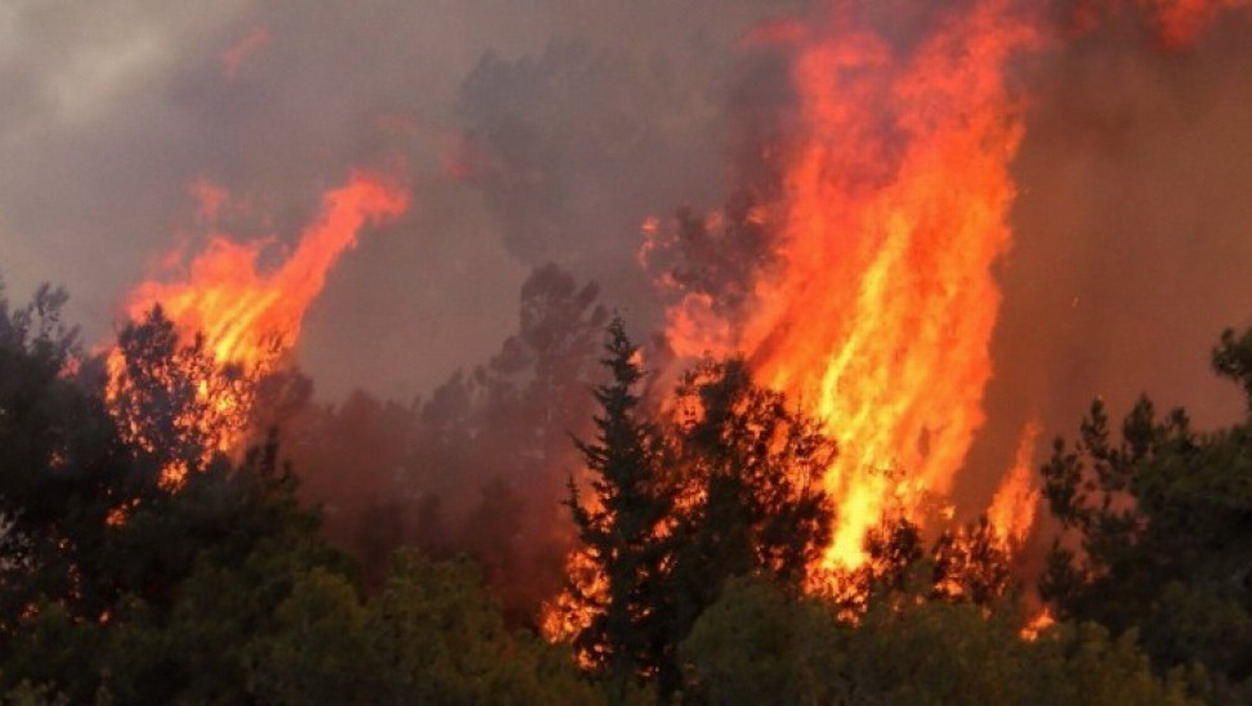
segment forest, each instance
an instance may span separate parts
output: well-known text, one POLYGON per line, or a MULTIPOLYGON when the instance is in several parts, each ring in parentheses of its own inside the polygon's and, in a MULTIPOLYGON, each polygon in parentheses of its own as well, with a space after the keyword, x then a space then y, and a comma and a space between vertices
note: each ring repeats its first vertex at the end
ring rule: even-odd
POLYGON ((655 374, 664 351, 632 341, 625 322, 596 305, 596 289, 545 266, 523 288, 519 331, 487 365, 455 375, 430 398, 404 406, 359 394, 335 406, 311 402, 311 380, 290 369, 253 381, 246 370, 216 368, 201 339, 181 339, 158 306, 117 334, 122 373, 109 374, 103 354, 87 351, 62 313, 66 293, 43 286, 28 303, 0 306, 0 692, 5 703, 456 704, 1141 704, 1248 703, 1252 696, 1252 332, 1225 331, 1212 350, 1211 368, 1247 394, 1249 417, 1226 428, 1194 430, 1182 408, 1161 413, 1146 396, 1117 423, 1098 398, 1036 471, 1045 507, 1042 569, 1029 573, 983 518, 935 529, 887 512, 866 539, 867 562, 855 569, 815 571, 836 512, 819 479, 840 446, 782 394, 756 385, 744 360, 707 360, 672 380, 655 374), (205 384, 238 391, 256 383, 244 453, 222 451, 220 406, 236 397, 204 395, 205 384))
POLYGON ((0 706, 143 704, 867 705, 1252 704, 1252 198, 1252 0, 326 0, 233 0, 222 2, 0 0, 0 670, 0 706))

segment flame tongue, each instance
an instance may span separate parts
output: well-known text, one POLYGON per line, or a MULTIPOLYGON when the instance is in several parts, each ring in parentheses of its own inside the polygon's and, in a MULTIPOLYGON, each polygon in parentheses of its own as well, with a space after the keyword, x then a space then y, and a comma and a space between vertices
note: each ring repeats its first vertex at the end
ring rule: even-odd
POLYGON ((1011 548, 1020 547, 1026 540, 1032 528, 1040 494, 1033 484, 1035 470, 1032 465, 1037 440, 1042 428, 1038 420, 1032 420, 1023 429, 1020 436, 1013 466, 1002 480, 987 511, 988 520, 998 536, 1011 548))
MULTIPOLYGON (((893 32, 893 42, 871 29, 872 3, 832 1, 830 16, 817 22, 773 24, 749 35, 745 45, 786 44, 798 47, 791 72, 798 99, 797 138, 787 145, 782 197, 772 211, 782 220, 773 252, 780 266, 755 282, 750 313, 723 315, 709 295, 692 291, 668 312, 670 340, 678 353, 746 354, 759 382, 785 392, 823 422, 842 447, 824 481, 837 506, 835 539, 826 552, 824 567, 855 567, 863 562, 865 532, 889 510, 923 523, 934 502, 947 494, 984 419, 981 399, 992 372, 989 348, 1001 296, 991 268, 1012 243, 1007 214, 1017 193, 1009 171, 1024 131, 1021 103, 1008 88, 1007 67, 1014 55, 1054 40, 1011 0, 975 0, 951 4, 926 18, 926 32, 893 32)), ((1184 48, 1224 11, 1252 9, 1252 0, 1138 0, 1166 47, 1184 48)), ((1015 468, 991 507, 996 529, 1018 544, 1029 528, 1034 496, 1029 484, 1033 431, 1025 431, 1015 468)))
MULTIPOLYGON (((319 218, 303 230, 297 247, 284 262, 265 272, 257 263, 270 240, 241 244, 216 234, 204 251, 189 263, 186 280, 173 282, 147 281, 132 290, 125 308, 129 316, 138 319, 159 302, 183 341, 202 333, 207 351, 217 366, 232 364, 246 369, 250 383, 270 369, 285 350, 292 348, 298 338, 304 313, 324 286, 327 273, 344 251, 354 246, 360 227, 397 218, 408 208, 408 194, 379 176, 354 171, 348 183, 325 194, 319 218)), ((195 423, 219 425, 230 432, 205 434, 205 438, 221 439, 218 449, 204 449, 205 454, 234 447, 250 413, 251 390, 240 390, 235 385, 228 399, 196 400, 202 407, 216 411, 195 423)), ((108 397, 116 413, 120 414, 118 400, 128 384, 120 350, 115 348, 108 357, 110 377, 108 397)), ((177 485, 185 469, 169 468, 163 478, 167 485, 177 485)), ((205 379, 199 385, 202 396, 224 387, 205 379)), ((129 439, 143 448, 150 448, 149 439, 129 439)), ((134 430, 142 427, 127 422, 122 427, 134 430)))
POLYGON ((260 272, 257 262, 268 241, 240 244, 216 235, 204 252, 190 263, 188 281, 167 283, 152 281, 142 283, 131 292, 126 309, 130 316, 137 317, 159 302, 182 332, 202 332, 219 363, 257 364, 263 360, 272 346, 268 342, 275 337, 283 347, 290 347, 298 337, 304 313, 324 286, 326 274, 345 250, 355 246, 358 230, 367 223, 375 224, 396 218, 408 208, 408 197, 404 192, 388 185, 384 178, 356 171, 347 184, 325 194, 321 216, 303 231, 293 255, 269 273, 260 272))
MULTIPOLYGON (((855 28, 831 30, 801 46, 791 72, 799 99, 799 137, 792 146, 784 177, 783 224, 777 247, 781 271, 757 282, 753 312, 734 327, 700 325, 710 317, 693 296, 670 313, 673 338, 681 342, 717 339, 747 355, 760 382, 784 391, 823 421, 842 449, 824 481, 837 504, 836 534, 825 565, 852 567, 862 562, 864 532, 893 506, 915 517, 927 496, 946 492, 984 418, 980 400, 992 370, 988 348, 999 306, 999 290, 989 268, 1008 248, 1012 236, 1005 220, 1015 192, 1008 168, 1022 136, 1021 106, 1006 87, 1006 64, 1015 53, 1038 42, 1035 31, 1002 0, 958 5, 928 36, 903 51, 873 33, 855 28)), ((842 25, 854 14, 839 4, 842 25)))
POLYGON ((1020 109, 1005 86, 1005 64, 1014 52, 1036 41, 1032 30, 1011 15, 1006 2, 981 2, 947 21, 908 56, 897 55, 874 35, 836 33, 803 50, 793 72, 807 133, 786 179, 785 276, 761 290, 762 311, 746 330, 745 343, 762 380, 810 406, 842 444, 841 455, 825 479, 838 504, 836 537, 826 563, 853 566, 863 561, 862 537, 891 503, 916 513, 924 491, 945 493, 983 419, 981 397, 992 370, 988 347, 998 311, 999 291, 989 268, 1011 242, 1006 217, 1015 192, 1008 170, 1022 135, 1020 109))

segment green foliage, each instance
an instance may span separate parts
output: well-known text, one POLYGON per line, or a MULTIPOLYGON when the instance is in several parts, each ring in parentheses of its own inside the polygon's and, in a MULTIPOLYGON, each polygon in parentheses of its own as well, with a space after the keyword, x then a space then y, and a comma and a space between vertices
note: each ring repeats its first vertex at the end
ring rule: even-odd
POLYGON ((378 700, 361 703, 434 704, 497 703, 501 704, 570 703, 593 703, 598 700, 592 687, 581 679, 567 655, 526 635, 515 635, 506 628, 497 603, 488 594, 475 567, 464 562, 433 562, 415 554, 401 553, 383 592, 367 606, 366 631, 379 690, 378 700))
MULTIPOLYGON (((1061 616, 1100 622, 1115 633, 1136 630, 1158 671, 1200 664, 1211 679, 1213 700, 1240 704, 1252 697, 1252 425, 1248 421, 1211 432, 1195 432, 1181 409, 1160 418, 1146 396, 1128 414, 1115 441, 1104 406, 1098 399, 1082 423, 1079 438, 1072 448, 1058 439, 1051 460, 1043 467, 1045 497, 1069 535, 1054 545, 1040 589, 1061 616)), ((1227 330, 1213 356, 1214 369, 1242 385, 1252 403, 1248 361, 1252 361, 1252 331, 1239 338, 1227 330)))
POLYGON ((715 704, 820 703, 833 697, 823 682, 837 663, 847 627, 833 618, 830 606, 819 600, 789 596, 769 581, 759 577, 739 577, 728 581, 720 599, 703 613, 680 648, 682 662, 687 666, 687 701, 715 704))
MULTIPOLYGON (((104 405, 102 361, 86 359, 60 316, 65 294, 44 287, 29 306, 14 310, 0 297, 0 636, 0 703, 585 704, 683 700, 691 704, 1185 704, 1196 693, 1219 703, 1247 703, 1252 695, 1252 419, 1215 432, 1195 432, 1182 410, 1160 417, 1146 398, 1130 412, 1115 438, 1103 404, 1094 404, 1072 449, 1059 440, 1044 471, 1044 493, 1068 536, 1051 551, 1041 590, 1063 621, 1032 641, 1021 639, 1004 550, 985 520, 944 534, 927 550, 916 525, 889 522, 869 536, 870 563, 857 579, 864 599, 852 604, 803 594, 804 573, 830 538, 831 509, 818 481, 836 451, 814 421, 791 410, 781 395, 754 386, 742 362, 706 363, 685 378, 674 401, 678 416, 649 418, 639 396, 645 373, 620 321, 611 323, 604 362, 613 379, 596 389, 596 436, 576 446, 592 473, 590 503, 571 484, 568 502, 580 540, 606 581, 604 592, 575 595, 594 618, 574 646, 596 666, 607 690, 584 679, 568 651, 511 628, 476 563, 401 552, 369 579, 323 539, 319 514, 301 507, 295 476, 270 436, 237 464, 211 453, 215 437, 189 433, 182 414, 196 411, 190 375, 231 385, 239 378, 213 368, 201 344, 182 345, 159 310, 122 332, 131 389, 119 421, 104 405), (160 468, 180 458, 196 468, 176 493, 158 484, 160 468)), ((580 363, 594 294, 551 271, 532 288, 522 338, 482 382, 504 409, 524 409, 516 387, 488 384, 527 369, 547 411, 581 375, 580 363), (573 320, 578 336, 555 335, 545 322, 573 320)), ((497 582, 514 573, 516 539, 527 531, 527 503, 507 469, 482 486, 466 543, 497 582)), ((1224 334, 1212 366, 1252 394, 1252 334, 1224 334)), ((404 538, 404 505, 374 516, 367 544, 381 548, 404 538)), ((559 421, 550 415, 534 422, 544 431, 528 459, 548 458, 559 421)), ((413 412, 361 403, 385 427, 413 412)), ((423 502, 414 521, 438 524, 439 504, 423 502)))
POLYGON ((742 362, 709 363, 690 372, 679 387, 676 406, 683 414, 663 422, 649 422, 641 415, 635 387, 643 377, 635 347, 627 338, 620 320, 610 325, 605 363, 614 380, 595 391, 604 414, 595 420, 600 433, 595 442, 578 444, 593 475, 594 505, 584 507, 572 482, 570 506, 584 546, 605 584, 601 593, 573 592, 577 605, 591 614, 590 624, 575 637, 575 648, 605 677, 612 701, 624 699, 629 675, 655 679, 661 701, 667 701, 681 684, 677 647, 731 577, 763 574, 798 594, 806 571, 830 538, 831 505, 818 481, 836 453, 834 444, 819 431, 817 422, 791 410, 782 395, 753 385, 742 362))
MULTIPOLYGON (((379 595, 367 599, 352 563, 320 538, 318 515, 299 506, 295 475, 281 463, 273 436, 234 467, 220 456, 198 466, 175 493, 158 486, 158 469, 174 455, 206 459, 205 440, 174 448, 148 448, 147 440, 179 437, 179 415, 142 417, 153 435, 125 440, 104 406, 98 364, 84 365, 81 374, 67 372, 77 353, 71 333, 59 326, 60 296, 44 289, 34 305, 12 313, 0 300, 0 448, 5 452, 0 481, 0 513, 9 523, 0 540, 0 691, 6 704, 98 703, 447 703, 596 703, 597 695, 563 651, 506 628, 500 609, 469 565, 402 556, 379 595)), ((142 379, 136 415, 190 393, 176 363, 185 352, 158 311, 144 323, 126 329, 136 381, 142 379)))
POLYGON ((598 432, 595 442, 576 442, 591 472, 595 503, 589 506, 582 502, 578 487, 571 478, 568 504, 582 543, 607 584, 602 592, 592 592, 575 585, 570 588, 577 607, 592 614, 589 624, 574 638, 574 645, 606 679, 611 703, 622 703, 631 679, 656 666, 651 652, 658 629, 656 625, 659 580, 669 547, 660 530, 672 509, 670 489, 662 484, 659 439, 655 427, 641 419, 636 389, 643 376, 636 346, 628 340, 622 320, 616 319, 609 325, 603 365, 610 371, 613 380, 595 389, 595 397, 604 413, 594 419, 598 432))
POLYGON ((1111 641, 1107 631, 1093 624, 1057 626, 1032 643, 1018 637, 1012 611, 990 613, 967 602, 900 600, 904 595, 879 596, 855 623, 841 620, 833 607, 815 598, 792 597, 759 578, 730 581, 720 600, 704 613, 681 648, 687 671, 687 702, 724 705, 770 703, 815 704, 1092 704, 1188 704, 1180 682, 1161 683, 1151 672, 1146 658, 1136 649, 1132 635, 1111 641))

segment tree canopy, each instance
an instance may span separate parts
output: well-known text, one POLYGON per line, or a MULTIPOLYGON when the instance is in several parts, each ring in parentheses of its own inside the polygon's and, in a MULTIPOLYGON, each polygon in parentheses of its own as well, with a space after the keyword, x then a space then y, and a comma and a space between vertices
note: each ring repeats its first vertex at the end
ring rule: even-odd
POLYGON ((1058 617, 1097 621, 1116 633, 1135 631, 1159 672, 1185 667, 1201 668, 1211 682, 1211 698, 1223 703, 1245 703, 1252 698, 1252 364, 1252 330, 1241 335, 1226 331, 1212 354, 1213 370, 1240 386, 1248 397, 1250 417, 1231 426, 1210 431, 1196 431, 1182 408, 1160 416, 1153 402, 1145 396, 1129 411, 1115 435, 1104 403, 1097 399, 1080 425, 1078 440, 1071 445, 1058 438, 1043 472, 1044 491, 1053 514, 1066 531, 1052 547, 1039 591, 1056 607, 1058 617))
MULTIPOLYGON (((985 519, 936 531, 890 515, 866 538, 867 564, 846 577, 853 597, 819 591, 811 573, 830 537, 834 511, 820 480, 837 451, 835 443, 781 394, 758 386, 743 360, 708 360, 687 372, 674 390, 660 390, 620 318, 607 324, 599 384, 585 394, 590 335, 605 322, 594 295, 554 269, 529 282, 521 332, 474 380, 407 407, 362 396, 311 413, 309 380, 293 372, 260 381, 216 365, 200 339, 179 334, 157 309, 121 330, 117 355, 127 386, 107 389, 106 359, 86 353, 61 316, 65 293, 45 287, 23 308, 0 303, 0 697, 14 704, 125 703, 471 703, 1138 704, 1247 703, 1252 694, 1252 333, 1222 335, 1211 365, 1249 395, 1249 417, 1222 429, 1197 431, 1181 409, 1162 416, 1145 396, 1115 431, 1103 403, 1094 403, 1072 445, 1059 439, 1042 471, 1045 497, 1060 530, 1038 590, 1057 624, 1023 632, 1031 615, 1005 545, 985 519), (535 565, 518 550, 535 536, 538 500, 557 518, 559 497, 523 488, 523 478, 547 487, 557 458, 582 461, 566 486, 571 585, 563 596, 568 642, 540 639, 502 587, 535 565), (287 431, 250 433, 247 452, 228 456, 202 396, 205 381, 258 396, 256 419, 287 431), (356 525, 342 521, 344 505, 310 505, 298 464, 313 460, 373 488, 379 501, 356 507, 356 525), (474 482, 457 495, 431 492, 469 466, 474 482), (460 532, 449 526, 442 497, 462 511, 460 532), (294 433, 284 424, 302 413, 319 421, 294 433), (505 424, 505 410, 531 418, 505 424), (171 463, 186 471, 168 483, 171 463), (584 405, 563 406, 577 390, 584 405)), ((336 500, 335 486, 326 485, 319 499, 336 500)))

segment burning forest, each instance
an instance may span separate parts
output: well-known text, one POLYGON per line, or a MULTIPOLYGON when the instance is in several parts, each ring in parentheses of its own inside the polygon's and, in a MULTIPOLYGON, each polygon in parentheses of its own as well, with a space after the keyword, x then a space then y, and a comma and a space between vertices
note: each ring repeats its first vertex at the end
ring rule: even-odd
POLYGON ((236 2, 192 11, 143 0, 77 8, 22 1, 0 10, 0 154, 0 275, 0 693, 6 703, 516 703, 520 704, 1249 703, 1252 687, 1252 278, 1252 5, 1242 0, 837 0, 537 3, 236 2))

